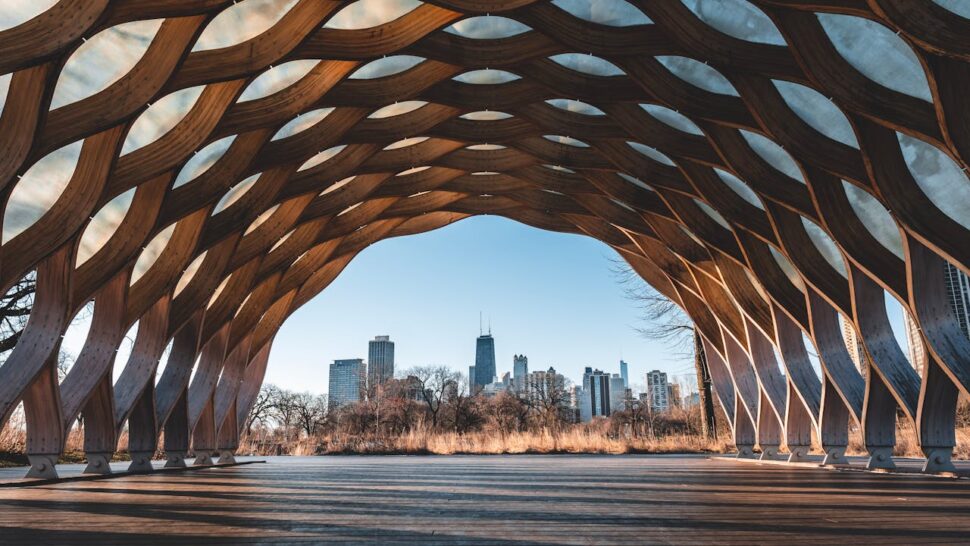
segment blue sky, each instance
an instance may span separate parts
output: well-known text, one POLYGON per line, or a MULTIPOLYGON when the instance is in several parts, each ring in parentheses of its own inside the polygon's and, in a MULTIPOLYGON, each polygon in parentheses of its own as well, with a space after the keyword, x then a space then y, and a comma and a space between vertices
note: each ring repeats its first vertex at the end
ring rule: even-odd
POLYGON ((481 311, 495 338, 498 374, 511 370, 513 354, 527 354, 531 370, 552 366, 576 382, 587 365, 618 373, 621 357, 630 364, 631 384, 642 384, 645 371, 659 369, 675 375, 690 374, 693 365, 676 357, 664 344, 644 339, 635 330, 641 315, 611 270, 616 252, 590 237, 547 232, 494 216, 479 216, 427 233, 382 241, 363 251, 324 292, 293 314, 278 333, 273 346, 266 381, 290 389, 326 392, 329 363, 338 358, 366 358, 368 339, 387 333, 395 343, 397 371, 416 365, 444 364, 466 372, 473 361, 481 311))

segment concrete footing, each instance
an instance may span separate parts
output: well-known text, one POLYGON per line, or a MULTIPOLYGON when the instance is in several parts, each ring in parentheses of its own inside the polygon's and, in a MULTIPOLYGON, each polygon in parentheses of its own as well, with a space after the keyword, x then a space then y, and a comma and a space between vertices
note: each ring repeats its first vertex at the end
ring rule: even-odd
POLYGON ((163 468, 185 468, 187 465, 185 461, 186 452, 166 452, 166 461, 163 468))
POLYGON ((54 454, 28 454, 28 460, 30 464, 30 468, 25 476, 26 478, 41 479, 57 479, 58 475, 56 469, 56 464, 58 455, 54 454))
POLYGON ((193 466, 212 466, 214 463, 212 458, 212 454, 207 451, 201 451, 196 453, 196 456, 194 461, 193 466))
POLYGON ((825 455, 821 464, 824 466, 839 465, 845 465, 849 464, 845 456, 846 446, 824 446, 825 455))
POLYGON ((944 473, 955 472, 956 468, 952 461, 952 447, 943 447, 941 448, 924 448, 924 452, 927 458, 922 469, 923 473, 944 473))
POLYGON ((760 445, 761 451, 760 460, 778 460, 782 457, 779 456, 779 445, 762 444, 760 445))
POLYGON ((102 475, 111 473, 112 471, 110 467, 111 453, 86 453, 87 465, 83 473, 86 474, 98 474, 102 475))
POLYGON ((236 462, 233 451, 224 451, 221 452, 218 460, 218 464, 235 464, 236 462))
POLYGON ((890 446, 886 446, 882 447, 869 447, 870 456, 866 468, 869 470, 893 470, 897 468, 893 460, 892 455, 893 448, 890 446))
POLYGON ((148 473, 153 471, 154 469, 151 463, 154 452, 131 452, 131 463, 128 468, 128 471, 132 473, 148 473))
POLYGON ((800 462, 805 462, 809 461, 808 455, 810 450, 810 446, 792 446, 788 446, 789 454, 787 461, 791 463, 800 462))
POLYGON ((736 446, 738 451, 736 457, 739 458, 755 458, 754 451, 753 452, 754 445, 744 445, 740 444, 736 446))

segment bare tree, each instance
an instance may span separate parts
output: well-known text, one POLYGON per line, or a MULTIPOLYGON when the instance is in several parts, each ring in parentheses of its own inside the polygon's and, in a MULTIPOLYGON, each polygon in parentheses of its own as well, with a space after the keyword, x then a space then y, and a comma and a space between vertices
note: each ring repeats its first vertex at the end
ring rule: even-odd
POLYGON ((290 439, 290 435, 298 420, 298 413, 296 400, 297 394, 284 389, 280 389, 277 394, 276 398, 272 405, 272 414, 274 419, 282 430, 283 434, 283 440, 286 441, 290 439))
POLYGON ((694 351, 694 329, 693 322, 679 306, 647 283, 625 262, 618 258, 613 263, 612 271, 623 287, 627 297, 638 304, 641 310, 641 325, 636 329, 644 338, 665 342, 670 349, 685 360, 693 359, 694 351))
POLYGON ((11 287, 0 299, 0 354, 6 353, 15 347, 29 318, 33 303, 34 295, 36 288, 36 276, 34 272, 30 272, 11 287))
POLYGON ((260 388, 246 421, 246 430, 247 434, 252 434, 252 428, 257 422, 264 426, 273 415, 273 406, 279 396, 280 388, 272 384, 264 384, 260 388))
POLYGON ((458 389, 463 379, 460 373, 456 372, 445 366, 426 366, 413 368, 405 373, 409 376, 413 376, 420 390, 419 396, 426 407, 433 428, 437 428, 442 403, 449 397, 449 393, 458 389))
POLYGON ((523 401, 530 407, 539 423, 549 430, 559 430, 562 424, 570 421, 570 410, 571 396, 564 377, 558 374, 546 373, 543 381, 530 382, 523 401))
POLYGON ((315 395, 308 392, 294 394, 292 398, 297 424, 308 437, 312 436, 323 422, 327 416, 327 397, 324 395, 315 395))

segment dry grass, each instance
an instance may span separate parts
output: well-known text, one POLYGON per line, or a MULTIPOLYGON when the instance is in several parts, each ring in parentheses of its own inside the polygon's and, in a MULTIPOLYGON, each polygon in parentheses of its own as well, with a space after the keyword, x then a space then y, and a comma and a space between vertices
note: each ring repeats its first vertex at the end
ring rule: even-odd
POLYGON ((609 454, 640 453, 721 453, 729 450, 729 440, 711 441, 697 435, 679 434, 656 438, 640 438, 612 437, 595 428, 576 426, 561 432, 544 431, 507 433, 477 432, 458 434, 451 432, 433 432, 423 427, 414 429, 402 435, 389 438, 334 436, 296 440, 285 444, 266 441, 258 435, 241 441, 240 452, 262 455, 371 454, 512 454, 588 453, 609 454))

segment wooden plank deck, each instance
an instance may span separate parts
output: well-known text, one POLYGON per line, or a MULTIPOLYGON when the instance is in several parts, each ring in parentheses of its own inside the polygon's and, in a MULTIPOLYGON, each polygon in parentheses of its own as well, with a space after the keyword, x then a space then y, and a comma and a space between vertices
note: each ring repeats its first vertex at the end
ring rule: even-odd
POLYGON ((402 543, 528 544, 765 543, 958 543, 970 540, 970 480, 828 471, 814 468, 746 465, 691 456, 435 456, 429 457, 352 457, 270 458, 268 463, 181 474, 151 475, 0 490, 0 544, 165 544, 318 543, 324 541, 402 543))

